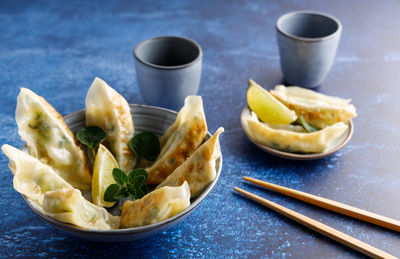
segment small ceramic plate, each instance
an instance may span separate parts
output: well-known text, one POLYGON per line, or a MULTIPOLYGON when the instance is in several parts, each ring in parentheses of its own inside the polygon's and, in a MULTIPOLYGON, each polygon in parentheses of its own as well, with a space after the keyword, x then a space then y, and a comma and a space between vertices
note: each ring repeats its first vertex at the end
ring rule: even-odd
POLYGON ((351 138, 353 134, 353 124, 351 120, 348 123, 348 127, 346 131, 338 138, 334 140, 328 148, 322 153, 295 153, 287 152, 275 149, 268 146, 257 143, 250 135, 247 131, 248 130, 246 126, 247 123, 246 118, 250 113, 249 107, 245 107, 242 112, 241 117, 241 121, 242 127, 245 133, 250 140, 252 142, 258 147, 264 151, 273 155, 284 158, 288 159, 297 160, 308 160, 319 159, 330 155, 341 149, 342 147, 346 145, 351 138))
MULTIPOLYGON (((56 220, 46 215, 40 207, 33 201, 22 195, 27 204, 36 214, 49 223, 73 235, 86 239, 103 242, 113 242, 130 241, 144 238, 171 227, 175 225, 192 212, 199 204, 209 194, 216 184, 219 178, 222 166, 222 157, 216 162, 216 177, 205 189, 199 197, 192 199, 189 207, 182 212, 168 219, 158 223, 139 227, 125 229, 111 230, 90 230, 84 229, 65 223, 56 220)), ((178 112, 162 108, 143 105, 134 105, 130 104, 135 129, 135 133, 139 133, 143 131, 151 131, 160 136, 164 133, 169 126, 175 121, 178 112)), ((70 128, 73 133, 85 126, 85 110, 80 110, 64 117, 65 122, 70 128)), ((209 139, 212 135, 208 131, 205 140, 209 139)))

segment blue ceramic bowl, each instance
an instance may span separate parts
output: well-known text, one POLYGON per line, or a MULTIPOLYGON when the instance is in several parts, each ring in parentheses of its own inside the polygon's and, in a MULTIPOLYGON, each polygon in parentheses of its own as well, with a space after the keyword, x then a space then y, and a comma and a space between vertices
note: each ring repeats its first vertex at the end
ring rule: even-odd
MULTIPOLYGON (((73 225, 58 221, 46 215, 40 207, 33 201, 23 195, 22 196, 30 208, 45 221, 75 236, 85 239, 103 242, 113 242, 130 241, 144 238, 162 231, 175 225, 187 216, 202 202, 215 186, 219 178, 222 166, 222 156, 217 162, 216 166, 217 171, 216 178, 205 188, 200 196, 191 200, 190 206, 180 213, 168 219, 158 223, 139 227, 125 229, 111 230, 89 230, 80 228, 73 225)), ((161 136, 166 130, 176 119, 177 113, 167 109, 143 105, 134 105, 130 105, 136 133, 144 131, 151 131, 161 136)), ((63 119, 70 128, 73 133, 85 125, 85 111, 81 110, 67 116, 63 119)), ((206 136, 205 140, 209 139, 211 135, 209 131, 206 136)))
POLYGON ((177 110, 184 104, 185 96, 197 94, 200 82, 202 63, 202 50, 198 43, 190 39, 181 37, 165 36, 146 40, 138 44, 134 51, 136 74, 143 100, 147 104, 177 110))

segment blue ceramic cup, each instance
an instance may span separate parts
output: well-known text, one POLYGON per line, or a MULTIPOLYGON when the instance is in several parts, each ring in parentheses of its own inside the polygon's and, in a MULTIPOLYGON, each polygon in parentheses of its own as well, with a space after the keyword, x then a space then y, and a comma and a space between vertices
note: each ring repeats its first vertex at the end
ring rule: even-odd
POLYGON ((202 48, 193 40, 181 37, 164 36, 146 40, 138 44, 134 51, 136 71, 139 86, 143 99, 146 104, 177 110, 183 106, 185 97, 189 95, 196 95, 199 87, 201 74, 202 62, 202 48))
POLYGON ((279 18, 276 25, 277 31, 277 36, 280 54, 281 66, 285 81, 291 85, 313 88, 322 84, 332 65, 335 57, 342 30, 342 25, 338 19, 330 15, 319 12, 311 11, 295 11, 284 15, 279 18))

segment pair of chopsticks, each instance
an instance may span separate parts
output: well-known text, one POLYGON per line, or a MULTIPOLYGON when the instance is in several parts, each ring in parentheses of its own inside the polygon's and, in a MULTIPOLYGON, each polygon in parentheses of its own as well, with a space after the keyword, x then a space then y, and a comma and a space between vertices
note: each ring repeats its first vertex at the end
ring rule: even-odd
MULTIPOLYGON (((341 232, 335 229, 294 211, 237 187, 234 187, 234 190, 274 211, 287 217, 317 232, 373 258, 397 258, 389 254, 341 232)), ((314 205, 339 213, 355 218, 387 228, 397 231, 400 231, 400 221, 389 218, 351 206, 338 202, 303 192, 281 186, 249 177, 244 176, 243 179, 254 184, 265 188, 314 205)))

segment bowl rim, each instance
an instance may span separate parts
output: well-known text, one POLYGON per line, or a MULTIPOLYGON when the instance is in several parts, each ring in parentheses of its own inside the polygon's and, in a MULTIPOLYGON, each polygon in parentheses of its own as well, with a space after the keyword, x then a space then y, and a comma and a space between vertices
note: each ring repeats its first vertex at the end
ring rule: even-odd
MULTIPOLYGON (((220 159, 216 172, 216 176, 214 180, 204 189, 200 196, 196 197, 192 203, 183 211, 176 215, 163 221, 148 225, 137 227, 121 229, 101 230, 79 228, 71 224, 62 222, 52 218, 44 213, 39 206, 32 200, 26 196, 22 194, 21 195, 27 204, 36 214, 49 223, 69 232, 80 234, 93 234, 97 235, 101 234, 114 235, 129 235, 137 233, 146 232, 163 227, 178 219, 183 218, 188 215, 205 199, 215 186, 220 176, 222 168, 223 160, 222 153, 220 159)), ((138 107, 148 109, 158 110, 162 110, 166 112, 174 114, 176 116, 178 112, 168 109, 154 106, 138 104, 129 104, 130 108, 134 108, 138 107)), ((63 117, 64 120, 74 116, 85 111, 85 109, 81 109, 63 117)), ((213 135, 207 130, 206 137, 210 137, 213 135)))
POLYGON ((179 36, 169 36, 165 35, 167 36, 160 36, 147 39, 139 43, 134 49, 133 53, 136 60, 141 63, 147 66, 155 69, 166 70, 177 70, 186 68, 190 67, 199 62, 201 62, 203 54, 203 52, 201 46, 194 40, 190 38, 179 36), (139 54, 138 53, 140 48, 152 42, 163 41, 168 41, 166 40, 173 41, 179 41, 188 43, 198 50, 198 55, 192 60, 186 63, 178 65, 172 66, 168 66, 155 64, 141 58, 139 54))
POLYGON ((289 12, 282 15, 278 18, 275 26, 277 32, 287 37, 298 41, 307 42, 317 42, 330 40, 335 38, 340 37, 343 29, 343 26, 340 20, 334 16, 324 12, 309 10, 299 10, 297 11, 289 12), (326 18, 334 22, 337 26, 336 30, 328 35, 319 37, 304 37, 295 35, 284 30, 281 25, 285 19, 296 16, 297 15, 303 15, 318 16, 326 18))

